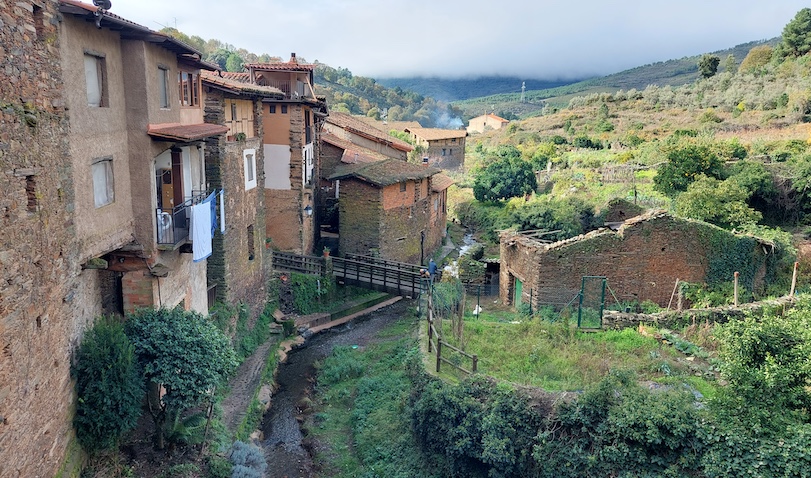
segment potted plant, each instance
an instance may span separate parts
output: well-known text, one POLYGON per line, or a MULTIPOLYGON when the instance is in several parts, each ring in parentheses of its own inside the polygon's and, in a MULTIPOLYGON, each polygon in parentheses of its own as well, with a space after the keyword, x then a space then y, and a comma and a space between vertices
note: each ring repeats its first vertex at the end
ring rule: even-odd
POLYGON ((325 246, 323 249, 323 257, 329 257, 331 249, 329 247, 325 246))

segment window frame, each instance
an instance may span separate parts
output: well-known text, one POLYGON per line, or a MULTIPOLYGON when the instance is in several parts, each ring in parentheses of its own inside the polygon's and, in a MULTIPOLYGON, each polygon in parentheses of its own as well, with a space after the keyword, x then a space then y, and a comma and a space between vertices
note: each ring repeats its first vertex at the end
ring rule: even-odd
POLYGON ((179 102, 182 107, 193 108, 199 108, 200 104, 200 74, 186 70, 180 69, 178 72, 178 84, 179 102), (184 79, 184 75, 186 75, 186 79, 184 79))
POLYGON ((157 76, 159 104, 161 109, 171 109, 171 95, 169 86, 170 70, 168 67, 162 65, 158 65, 158 78, 157 76))
POLYGON ((91 163, 91 175, 93 186, 93 197, 94 205, 96 209, 115 203, 115 187, 113 163, 113 156, 106 156, 104 157, 94 158, 91 163), (103 169, 103 177, 104 185, 97 183, 97 180, 101 180, 101 176, 97 176, 100 164, 103 169), (104 195, 102 198, 99 194, 102 190, 102 185, 104 190, 104 195))
POLYGON ((84 69, 85 73, 87 100, 88 107, 109 107, 109 99, 107 81, 106 56, 102 53, 85 49, 83 53, 84 69), (91 102, 91 85, 96 84, 98 88, 98 104, 91 102), (95 81, 87 74, 95 70, 95 81), (88 65, 88 60, 95 62, 95 69, 88 65))
POLYGON ((256 152, 255 148, 251 148, 243 150, 243 170, 245 182, 245 190, 250 190, 257 187, 256 152), (250 179, 251 175, 253 179, 250 179))

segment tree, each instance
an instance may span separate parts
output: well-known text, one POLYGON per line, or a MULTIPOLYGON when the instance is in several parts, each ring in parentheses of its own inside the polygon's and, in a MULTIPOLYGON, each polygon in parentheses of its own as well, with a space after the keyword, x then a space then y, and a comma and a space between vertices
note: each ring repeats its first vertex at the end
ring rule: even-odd
POLYGON ((802 8, 795 16, 783 29, 781 44, 779 44, 778 49, 782 57, 800 57, 811 51, 811 8, 802 8))
POLYGON ((501 157, 476 174, 473 186, 474 197, 480 201, 490 201, 521 196, 533 192, 537 187, 537 181, 531 163, 520 159, 520 152, 519 157, 511 156, 501 157))
POLYGON ((198 313, 176 309, 163 309, 142 309, 129 317, 126 328, 127 335, 135 346, 135 353, 143 370, 143 376, 149 385, 148 404, 156 428, 157 448, 163 449, 167 434, 173 430, 184 411, 200 404, 237 367, 235 354, 228 338, 214 324, 198 313), (157 392, 161 386, 165 392, 161 397, 157 392))
POLYGON ((674 195, 679 192, 686 191, 689 184, 702 174, 711 177, 718 178, 721 173, 721 162, 715 153, 705 146, 689 144, 685 146, 678 147, 668 153, 668 162, 660 167, 654 179, 654 189, 668 195, 674 195))
POLYGON ((135 356, 133 344, 126 338, 123 325, 114 317, 100 317, 84 336, 79 347, 73 372, 76 379, 77 405, 74 424, 79 442, 85 449, 91 452, 115 447, 123 434, 134 428, 141 413, 141 400, 143 396, 142 380, 135 356))
POLYGON ((230 72, 239 72, 243 70, 243 61, 241 57, 236 53, 232 52, 227 58, 226 63, 226 70, 230 72))
POLYGON ((740 72, 754 72, 765 66, 770 62, 773 55, 773 50, 771 46, 767 45, 760 45, 752 48, 741 63, 738 70, 740 72))
POLYGON ((727 73, 734 74, 737 70, 737 60, 733 54, 729 54, 723 61, 724 71, 729 72, 727 73))
POLYGON ((675 209, 679 215, 712 223, 725 228, 733 228, 747 224, 755 224, 762 218, 762 214, 754 209, 748 206, 747 201, 751 194, 747 189, 733 179, 722 181, 702 175, 688 185, 687 190, 677 197, 675 209))
POLYGON ((720 59, 717 55, 707 54, 703 54, 699 60, 697 65, 700 73, 703 78, 708 78, 714 76, 717 72, 718 67, 720 63, 720 59))

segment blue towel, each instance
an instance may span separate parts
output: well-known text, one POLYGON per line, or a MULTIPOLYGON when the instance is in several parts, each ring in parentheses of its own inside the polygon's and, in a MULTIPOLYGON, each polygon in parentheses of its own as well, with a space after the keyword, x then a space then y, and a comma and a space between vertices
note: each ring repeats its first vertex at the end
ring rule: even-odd
POLYGON ((213 238, 215 234, 217 227, 217 215, 216 206, 217 202, 215 201, 217 193, 215 189, 208 197, 201 202, 204 204, 208 204, 211 210, 210 214, 211 224, 211 237, 213 238))

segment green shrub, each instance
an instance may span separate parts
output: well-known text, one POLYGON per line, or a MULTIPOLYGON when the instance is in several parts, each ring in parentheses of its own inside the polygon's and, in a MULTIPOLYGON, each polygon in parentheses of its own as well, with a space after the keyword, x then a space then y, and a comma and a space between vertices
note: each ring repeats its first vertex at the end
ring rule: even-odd
POLYGON ((85 449, 91 452, 115 447, 123 434, 135 427, 141 414, 141 401, 143 397, 143 384, 133 345, 124 333, 124 325, 115 317, 100 317, 83 337, 76 355, 76 363, 72 371, 76 381, 77 404, 74 424, 79 442, 85 449))

